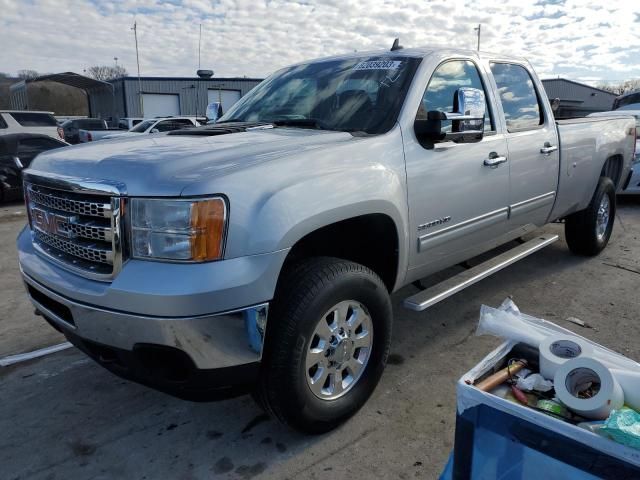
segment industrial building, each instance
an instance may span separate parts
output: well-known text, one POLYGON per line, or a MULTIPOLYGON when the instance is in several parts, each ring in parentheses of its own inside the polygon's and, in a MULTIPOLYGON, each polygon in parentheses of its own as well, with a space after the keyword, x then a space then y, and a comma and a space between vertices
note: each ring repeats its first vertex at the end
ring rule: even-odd
POLYGON ((189 115, 204 116, 208 104, 215 101, 221 102, 224 113, 238 100, 259 83, 262 79, 236 78, 225 78, 151 77, 125 77, 108 82, 114 87, 112 91, 101 89, 89 95, 90 110, 94 116, 107 119, 129 117, 145 117, 189 115))
POLYGON ((86 92, 89 116, 105 119, 115 126, 120 118, 131 117, 147 117, 188 115, 193 116, 204 116, 208 104, 215 101, 220 101, 224 112, 262 80, 260 79, 239 77, 235 78, 161 77, 125 77, 105 82, 99 81, 70 72, 39 77, 14 84, 10 89, 12 109, 29 109, 27 84, 42 81, 56 82, 80 88, 86 92))
POLYGON ((542 80, 543 85, 547 95, 551 101, 557 98, 560 100, 559 108, 555 111, 555 117, 559 119, 567 118, 584 117, 593 112, 610 111, 613 107, 613 103, 617 96, 611 92, 570 80, 561 78, 549 79, 542 80))

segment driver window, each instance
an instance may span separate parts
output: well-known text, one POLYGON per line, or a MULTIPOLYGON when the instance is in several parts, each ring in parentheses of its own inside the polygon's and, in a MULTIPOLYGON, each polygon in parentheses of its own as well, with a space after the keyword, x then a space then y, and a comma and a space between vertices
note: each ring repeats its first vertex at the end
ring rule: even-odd
MULTIPOLYGON (((426 120, 428 111, 452 112, 454 107, 454 100, 457 89, 464 87, 470 87, 482 90, 485 94, 486 111, 484 127, 484 132, 490 132, 494 130, 491 111, 487 102, 487 94, 477 69, 473 62, 462 60, 453 60, 441 64, 434 72, 424 93, 416 118, 420 120, 426 120)), ((442 130, 451 133, 452 121, 442 121, 442 130)))

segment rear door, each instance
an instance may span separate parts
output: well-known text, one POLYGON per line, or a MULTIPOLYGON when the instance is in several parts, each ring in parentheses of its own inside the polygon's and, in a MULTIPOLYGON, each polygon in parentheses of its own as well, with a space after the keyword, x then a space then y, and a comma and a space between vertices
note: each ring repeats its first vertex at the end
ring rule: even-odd
POLYGON ((554 204, 559 172, 559 152, 556 126, 545 103, 545 97, 540 94, 542 87, 534 82, 534 76, 526 65, 496 61, 489 64, 500 98, 499 102, 505 121, 510 174, 509 208, 510 212, 508 226, 510 230, 533 224, 539 226, 545 224, 554 204))
MULTIPOLYGON (((435 110, 447 112, 453 111, 455 94, 458 88, 471 87, 483 90, 488 101, 483 139, 476 143, 457 143, 445 141, 428 146, 421 145, 412 131, 404 135, 411 234, 418 237, 410 260, 411 268, 420 268, 419 273, 431 272, 470 257, 470 253, 505 233, 508 210, 509 169, 507 161, 491 168, 483 163, 487 158, 507 156, 506 140, 497 125, 491 106, 493 102, 486 80, 477 64, 472 59, 452 59, 442 63, 435 69, 423 95, 417 115, 426 118, 426 112, 435 110)), ((451 130, 451 121, 442 121, 444 131, 451 130)))

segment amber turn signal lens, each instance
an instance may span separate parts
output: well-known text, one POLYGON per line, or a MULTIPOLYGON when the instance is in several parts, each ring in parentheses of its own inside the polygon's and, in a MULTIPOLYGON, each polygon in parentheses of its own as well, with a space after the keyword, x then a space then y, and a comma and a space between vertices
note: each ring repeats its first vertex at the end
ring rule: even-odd
POLYGON ((205 261, 221 259, 224 242, 226 209, 225 203, 221 198, 214 199, 194 202, 192 207, 191 218, 192 235, 190 240, 191 242, 191 255, 193 261, 205 261))

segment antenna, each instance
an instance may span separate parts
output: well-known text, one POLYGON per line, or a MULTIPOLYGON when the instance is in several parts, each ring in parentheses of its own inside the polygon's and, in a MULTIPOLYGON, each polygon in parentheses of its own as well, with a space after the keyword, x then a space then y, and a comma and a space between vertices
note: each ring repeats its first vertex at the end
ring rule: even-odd
POLYGON ((395 39, 392 46, 390 50, 391 51, 399 50, 403 48, 404 47, 399 44, 399 38, 395 38, 395 39))

